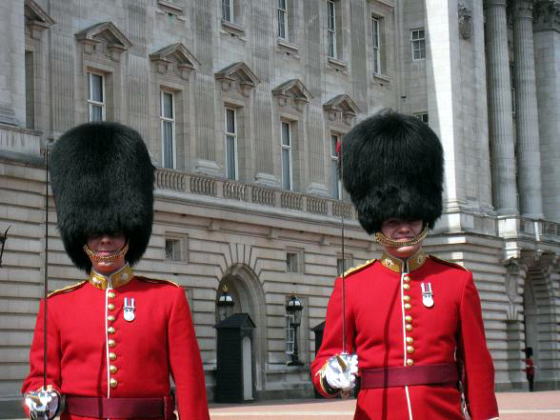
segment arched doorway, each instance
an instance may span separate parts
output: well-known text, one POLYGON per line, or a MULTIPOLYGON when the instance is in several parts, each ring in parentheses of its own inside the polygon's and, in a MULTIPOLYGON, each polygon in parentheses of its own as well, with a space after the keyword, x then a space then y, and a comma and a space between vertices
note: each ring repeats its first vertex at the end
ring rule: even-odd
POLYGON ((558 297, 558 285, 560 276, 557 258, 552 254, 545 253, 535 260, 529 269, 525 281, 523 298, 524 318, 525 347, 531 347, 533 351, 533 360, 536 366, 535 379, 535 386, 536 390, 557 389, 560 383, 560 376, 558 372, 560 365, 560 359, 558 355, 560 351, 559 338, 557 328, 560 317, 558 305, 554 304, 558 297))
MULTIPOLYGON (((263 391, 266 357, 266 334, 267 328, 266 321, 265 298, 262 286, 256 274, 247 264, 237 263, 228 268, 220 281, 216 294, 216 300, 226 285, 229 294, 234 298, 233 313, 248 313, 256 327, 253 332, 252 353, 253 357, 251 357, 256 395, 255 396, 258 400, 259 392, 263 391)), ((216 322, 219 318, 218 313, 216 309, 216 322)), ((244 352, 249 350, 245 343, 244 352)))

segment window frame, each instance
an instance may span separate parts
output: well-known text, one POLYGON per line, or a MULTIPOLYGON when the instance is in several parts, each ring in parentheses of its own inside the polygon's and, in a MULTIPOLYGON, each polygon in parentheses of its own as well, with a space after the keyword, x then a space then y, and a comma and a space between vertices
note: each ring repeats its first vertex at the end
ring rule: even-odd
POLYGON ((294 354, 295 344, 295 329, 292 325, 292 322, 295 316, 294 314, 290 314, 286 313, 285 316, 286 321, 285 334, 285 352, 288 356, 294 354))
POLYGON ((106 121, 106 77, 104 73, 99 71, 91 70, 87 70, 88 92, 87 96, 88 110, 88 122, 101 121, 106 121), (101 102, 96 100, 92 99, 93 85, 93 76, 99 76, 101 79, 101 102), (93 119, 92 116, 92 110, 96 107, 101 107, 101 120, 93 119))
POLYGON ((333 197, 338 200, 342 200, 342 182, 338 174, 338 167, 339 157, 337 151, 337 145, 341 140, 341 134, 334 132, 330 132, 330 138, 329 145, 331 165, 332 165, 331 172, 331 177, 335 178, 331 180, 331 193, 333 197), (333 191, 335 186, 336 184, 336 191, 333 191))
POLYGON ((337 39, 338 35, 337 30, 337 0, 327 0, 327 57, 338 59, 338 50, 337 39))
POLYGON ((235 23, 236 22, 235 15, 235 3, 234 5, 235 0, 222 0, 222 21, 223 21, 231 23, 235 23), (226 9, 229 14, 229 18, 226 18, 226 9))
POLYGON ((177 165, 176 164, 177 155, 176 144, 176 102, 175 93, 166 89, 160 89, 160 124, 161 146, 162 147, 161 160, 162 167, 168 169, 176 169, 177 165), (164 128, 166 123, 171 123, 171 138, 172 160, 172 167, 166 166, 166 145, 165 132, 164 128), (165 95, 171 95, 171 117, 165 116, 164 105, 164 99, 165 95))
POLYGON ((289 9, 288 0, 277 0, 277 38, 286 41, 290 40, 289 21, 289 9), (283 8, 281 7, 281 3, 283 3, 283 8), (283 29, 283 36, 281 33, 283 29))
POLYGON ((281 169, 282 189, 289 191, 294 191, 293 174, 293 123, 289 121, 285 120, 281 120, 280 135, 281 157, 281 169), (289 172, 287 180, 284 171, 284 159, 285 151, 287 151, 288 159, 288 168, 289 172), (284 126, 288 127, 287 134, 288 132, 288 144, 284 144, 284 126), (286 188, 286 180, 289 184, 286 188))
POLYGON ((411 53, 412 57, 412 61, 421 61, 426 59, 426 45, 425 40, 426 42, 425 29, 423 28, 417 28, 410 31, 411 53), (416 53, 418 51, 419 55, 420 56, 416 57, 416 53), (419 35, 415 39, 415 33, 419 35), (420 32, 422 32, 422 36, 420 39, 420 32), (418 48, 415 47, 418 46, 418 48))
POLYGON ((372 30, 372 34, 371 41, 372 39, 373 69, 373 73, 378 75, 383 73, 382 50, 382 26, 383 18, 377 15, 372 14, 371 17, 372 30))
POLYGON ((224 129, 224 165, 226 178, 233 180, 239 180, 239 168, 238 145, 238 123, 237 108, 227 105, 225 106, 224 129), (230 160, 228 142, 229 138, 232 138, 233 142, 233 153, 234 167, 230 169, 230 160), (228 132, 228 111, 233 112, 233 118, 234 132, 228 132), (230 176, 230 171, 233 170, 233 177, 230 176))

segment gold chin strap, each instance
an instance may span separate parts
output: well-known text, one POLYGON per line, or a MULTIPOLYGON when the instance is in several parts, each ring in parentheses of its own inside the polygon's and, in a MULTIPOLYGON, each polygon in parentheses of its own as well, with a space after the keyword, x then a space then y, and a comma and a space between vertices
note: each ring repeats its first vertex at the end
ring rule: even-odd
POLYGON ((111 255, 99 255, 95 252, 90 249, 86 244, 82 247, 90 259, 96 263, 107 263, 112 262, 118 259, 123 256, 127 254, 129 247, 127 242, 120 250, 115 253, 111 255))
POLYGON ((379 232, 375 232, 375 238, 378 243, 384 246, 393 248, 397 248, 416 245, 424 240, 428 233, 428 227, 426 226, 421 233, 420 233, 414 238, 408 241, 400 241, 391 239, 386 237, 383 233, 379 232))

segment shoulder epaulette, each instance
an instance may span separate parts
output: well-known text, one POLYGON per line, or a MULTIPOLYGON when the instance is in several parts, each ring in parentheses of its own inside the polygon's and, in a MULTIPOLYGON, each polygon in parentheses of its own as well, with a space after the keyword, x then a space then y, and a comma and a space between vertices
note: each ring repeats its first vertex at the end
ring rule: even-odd
POLYGON ((345 271, 343 275, 345 277, 350 276, 348 275, 353 274, 367 267, 372 264, 377 260, 374 258, 375 259, 371 259, 362 264, 351 268, 345 271))
POLYGON ((173 285, 177 287, 182 287, 177 283, 169 280, 159 279, 155 279, 139 276, 137 276, 137 279, 148 283, 159 284, 169 284, 173 285))
POLYGON ((435 261, 443 264, 446 265, 466 271, 468 271, 466 268, 459 264, 449 261, 436 257, 432 255, 429 255, 431 259, 435 261))
POLYGON ((87 283, 87 280, 85 280, 80 282, 64 287, 51 292, 47 295, 48 298, 52 297, 52 296, 64 293, 67 293, 77 289, 86 283, 87 283))

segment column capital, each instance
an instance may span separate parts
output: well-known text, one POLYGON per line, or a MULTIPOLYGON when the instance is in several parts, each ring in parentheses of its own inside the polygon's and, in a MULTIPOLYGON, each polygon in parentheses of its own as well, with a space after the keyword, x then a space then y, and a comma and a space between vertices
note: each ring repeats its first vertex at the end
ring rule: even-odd
POLYGON ((497 7, 506 7, 507 3, 507 0, 484 0, 484 8, 497 7))
POLYGON ((550 31, 555 31, 560 32, 560 1, 556 0, 538 0, 535 5, 534 16, 534 28, 535 32, 550 31))
POLYGON ((534 0, 516 0, 511 2, 512 11, 515 19, 523 19, 532 18, 533 16, 534 0))

